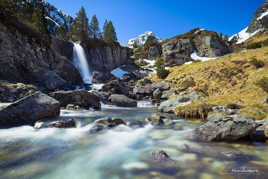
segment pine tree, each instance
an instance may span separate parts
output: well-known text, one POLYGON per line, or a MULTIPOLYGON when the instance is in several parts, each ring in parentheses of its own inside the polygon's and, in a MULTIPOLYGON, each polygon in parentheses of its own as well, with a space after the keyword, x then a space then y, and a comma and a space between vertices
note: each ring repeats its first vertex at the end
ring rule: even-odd
POLYGON ((109 22, 105 28, 104 31, 105 29, 104 34, 104 41, 108 43, 118 42, 117 41, 117 36, 112 22, 110 20, 109 22))
POLYGON ((83 6, 79 12, 78 12, 77 16, 74 21, 71 27, 72 38, 73 40, 77 40, 84 41, 88 39, 89 35, 89 28, 88 19, 84 8, 83 6))
POLYGON ((229 39, 227 34, 223 36, 225 37, 224 38, 223 37, 224 41, 228 41, 229 39))
POLYGON ((99 23, 97 18, 95 14, 92 18, 90 25, 90 29, 89 34, 90 32, 90 37, 95 38, 93 39, 101 38, 101 35, 99 27, 99 23))
POLYGON ((107 29, 108 23, 107 19, 106 19, 103 26, 102 38, 104 39, 104 33, 105 33, 107 29))

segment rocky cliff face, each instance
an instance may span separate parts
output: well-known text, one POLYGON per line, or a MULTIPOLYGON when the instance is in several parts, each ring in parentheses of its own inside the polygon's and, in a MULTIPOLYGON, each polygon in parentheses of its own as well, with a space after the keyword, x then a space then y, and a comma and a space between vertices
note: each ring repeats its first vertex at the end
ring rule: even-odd
POLYGON ((266 1, 259 7, 254 15, 254 16, 247 30, 248 33, 253 33, 258 30, 260 29, 264 29, 268 28, 268 0, 264 0, 266 1))
POLYGON ((162 53, 165 60, 169 65, 180 65, 185 63, 189 61, 191 61, 191 54, 195 51, 196 51, 198 56, 203 57, 212 57, 221 56, 228 53, 230 50, 227 44, 218 36, 216 32, 204 30, 196 29, 193 30, 183 35, 178 36, 168 40, 164 43, 162 45, 162 53))
POLYGON ((165 60, 168 65, 181 65, 191 60, 190 56, 194 49, 193 42, 192 44, 191 39, 187 38, 188 39, 174 39, 170 40, 162 45, 162 53, 165 60))
POLYGON ((198 33, 193 40, 197 53, 198 56, 203 57, 213 57, 222 56, 229 52, 229 50, 226 44, 221 40, 217 34, 206 34, 198 33))
MULTIPOLYGON (((13 82, 36 83, 46 88, 49 87, 45 84, 51 83, 48 81, 51 80, 52 88, 59 88, 58 83, 62 87, 63 82, 65 85, 70 84, 77 84, 81 79, 79 73, 66 57, 58 51, 51 48, 50 49, 42 47, 32 38, 30 38, 22 34, 16 29, 12 27, 8 27, 0 23, 0 74, 1 80, 5 80, 13 82)), ((56 43, 52 43, 52 45, 56 49, 60 47, 56 43)))
POLYGON ((91 48, 87 50, 87 56, 88 62, 90 66, 92 71, 110 72, 112 70, 128 62, 131 51, 130 49, 118 46, 104 46, 106 47, 91 48))

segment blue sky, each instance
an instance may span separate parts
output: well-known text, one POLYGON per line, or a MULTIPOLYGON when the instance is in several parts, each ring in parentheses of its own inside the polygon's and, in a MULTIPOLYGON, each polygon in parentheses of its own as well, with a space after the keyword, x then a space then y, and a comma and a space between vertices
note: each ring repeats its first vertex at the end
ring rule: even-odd
POLYGON ((248 25, 254 13, 264 0, 46 0, 58 8, 74 17, 81 7, 84 6, 87 12, 89 19, 91 19, 92 15, 96 14, 100 22, 101 26, 106 18, 114 23, 116 30, 119 42, 124 45, 128 39, 132 38, 146 31, 151 30, 158 36, 163 39, 169 38, 186 32, 196 27, 204 28, 209 30, 213 30, 225 34, 231 35, 240 31, 248 25))

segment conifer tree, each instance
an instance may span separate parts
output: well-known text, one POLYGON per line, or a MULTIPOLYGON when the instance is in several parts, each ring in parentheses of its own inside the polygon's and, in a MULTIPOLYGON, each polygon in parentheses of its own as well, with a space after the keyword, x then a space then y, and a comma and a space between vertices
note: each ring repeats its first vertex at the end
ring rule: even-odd
POLYGON ((108 24, 107 25, 107 26, 104 27, 104 41, 108 43, 118 42, 117 41, 117 36, 112 22, 110 20, 108 24))
POLYGON ((89 36, 89 28, 88 19, 84 8, 83 6, 79 12, 78 12, 77 16, 74 21, 71 28, 72 38, 74 40, 78 40, 82 41, 86 40, 89 36))
POLYGON ((100 38, 101 38, 100 28, 99 27, 99 23, 97 18, 95 14, 92 18, 90 25, 90 31, 89 29, 90 37, 91 37, 95 39, 100 38))

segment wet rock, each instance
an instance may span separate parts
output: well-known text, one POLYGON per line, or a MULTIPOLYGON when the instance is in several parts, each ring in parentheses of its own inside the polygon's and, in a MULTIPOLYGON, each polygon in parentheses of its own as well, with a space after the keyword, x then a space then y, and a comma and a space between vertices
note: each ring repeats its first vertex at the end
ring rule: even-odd
POLYGON ((81 108, 77 105, 71 104, 68 104, 66 107, 67 110, 79 110, 81 108))
POLYGON ((114 80, 112 81, 111 81, 107 83, 102 87, 102 91, 104 92, 108 92, 112 94, 121 94, 128 95, 128 91, 129 91, 128 87, 123 84, 125 83, 123 83, 119 80, 114 80))
POLYGON ((108 100, 111 104, 121 107, 137 107, 137 102, 135 100, 131 99, 126 96, 117 94, 114 94, 110 96, 108 100))
POLYGON ((73 119, 64 119, 66 120, 62 120, 51 122, 45 122, 39 121, 35 123, 34 128, 38 129, 47 128, 75 128, 76 126, 75 120, 73 119))
POLYGON ((0 128, 6 128, 24 125, 33 125, 36 121, 43 120, 45 119, 58 117, 60 113, 60 102, 40 92, 37 92, 32 95, 27 96, 11 104, 0 110, 0 128))
POLYGON ((256 122, 259 127, 256 128, 256 130, 254 130, 250 137, 252 139, 250 140, 261 142, 265 142, 268 138, 268 118, 264 119, 260 121, 256 121, 256 122))
POLYGON ((126 125, 126 124, 122 119, 116 118, 111 118, 107 117, 105 118, 99 119, 95 121, 95 124, 102 125, 105 127, 109 127, 110 128, 115 127, 119 125, 126 125))
POLYGON ((106 129, 108 129, 116 127, 120 125, 126 125, 126 124, 123 120, 118 118, 114 118, 106 117, 107 118, 102 118, 95 121, 92 127, 89 132, 93 134, 94 133, 96 133, 106 129))
POLYGON ((201 97, 198 93, 194 92, 188 94, 176 97, 172 99, 170 99, 161 103, 158 109, 161 112, 169 113, 173 113, 176 107, 182 106, 186 105, 190 103, 194 100, 201 98, 201 97))
POLYGON ((172 120, 164 116, 156 114, 153 114, 151 117, 146 119, 146 121, 150 122, 152 125, 159 126, 167 126, 172 124, 172 120))
POLYGON ((153 151, 152 154, 153 160, 160 161, 167 161, 172 159, 170 157, 165 151, 161 150, 159 151, 153 151))
POLYGON ((141 128, 145 126, 146 124, 146 122, 144 121, 130 121, 130 123, 129 121, 127 125, 132 128, 141 128))
POLYGON ((248 137, 258 126, 253 119, 246 117, 238 115, 231 115, 227 116, 224 116, 218 117, 214 119, 210 119, 208 122, 201 126, 196 129, 194 133, 195 139, 205 141, 236 141, 243 138, 248 137))
POLYGON ((74 90, 72 91, 58 91, 51 93, 50 92, 50 96, 56 99, 60 102, 61 107, 65 107, 69 104, 72 104, 80 106, 80 107, 88 109, 89 108, 100 109, 101 105, 100 104, 100 100, 98 96, 93 93, 89 92, 85 90, 74 90))
POLYGON ((158 87, 155 91, 154 89, 153 96, 153 98, 157 100, 161 100, 160 99, 162 95, 162 93, 160 89, 158 87))

